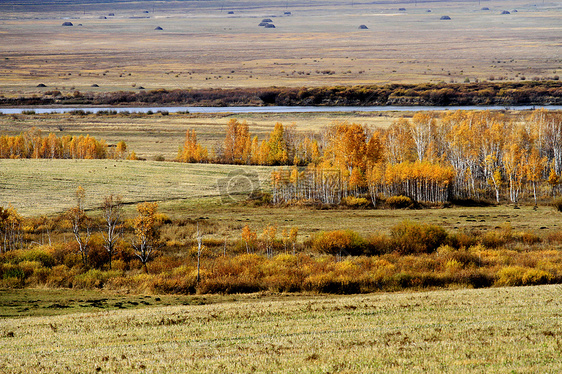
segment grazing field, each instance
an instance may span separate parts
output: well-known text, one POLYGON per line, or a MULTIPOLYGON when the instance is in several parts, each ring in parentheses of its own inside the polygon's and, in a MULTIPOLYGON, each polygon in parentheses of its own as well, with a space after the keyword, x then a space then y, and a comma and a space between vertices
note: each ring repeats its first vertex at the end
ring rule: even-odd
MULTIPOLYGON (((560 312, 561 286, 550 286, 380 294, 353 296, 324 296, 250 295, 233 302, 225 302, 202 305, 149 306, 132 310, 114 310, 38 317, 7 318, 0 320, 0 370, 5 373, 105 372, 121 373, 156 372, 238 373, 259 372, 352 373, 362 372, 455 373, 477 372, 500 373, 560 372, 562 368, 560 312)), ((141 299, 152 305, 155 298, 141 299)))
POLYGON ((151 89, 342 85, 380 83, 458 82, 490 80, 539 80, 559 76, 562 68, 559 41, 562 35, 560 20, 561 4, 554 2, 501 1, 481 4, 473 1, 416 3, 391 2, 271 0, 264 2, 185 1, 161 2, 154 1, 63 4, 32 1, 0 4, 0 31, 3 42, 0 46, 0 93, 8 97, 33 94, 41 95, 71 94, 75 92, 137 91, 142 88, 151 89), (263 18, 270 18, 276 29, 257 26, 263 18), (72 22, 72 27, 62 27, 62 22, 72 22), (441 20, 446 14, 451 20, 441 20), (500 14, 507 9, 511 14, 500 14))

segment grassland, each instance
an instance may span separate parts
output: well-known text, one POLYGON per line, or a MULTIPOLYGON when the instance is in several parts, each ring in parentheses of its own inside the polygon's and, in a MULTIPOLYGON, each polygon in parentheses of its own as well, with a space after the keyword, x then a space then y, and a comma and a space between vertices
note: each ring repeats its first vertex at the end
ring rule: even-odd
POLYGON ((481 4, 474 2, 389 3, 322 1, 291 1, 271 0, 266 2, 222 2, 204 1, 95 3, 42 5, 38 2, 0 5, 2 16, 0 27, 3 42, 0 46, 2 72, 0 76, 0 93, 8 97, 33 94, 42 95, 48 91, 59 90, 64 94, 75 92, 137 91, 141 86, 147 89, 204 88, 215 87, 322 86, 381 83, 460 82, 464 81, 542 79, 559 75, 562 68, 558 42, 562 34, 560 23, 560 4, 550 2, 534 4, 518 0, 481 4), (257 26, 263 17, 271 18, 277 28, 266 29, 257 26), (62 22, 71 20, 74 27, 61 27, 62 22), (442 15, 450 15, 451 21, 439 20, 442 15), (503 9, 513 11, 508 15, 499 15, 503 9), (368 25, 368 30, 358 30, 360 24, 368 25), (491 10, 480 10, 485 4, 491 10), (37 88, 41 82, 48 87, 37 88), (153 30, 160 25, 163 31, 153 30))
MULTIPOLYGON (((64 94, 166 88, 309 86, 374 83, 544 79, 560 74, 560 3, 529 4, 518 0, 481 4, 492 9, 484 12, 476 2, 440 2, 408 4, 405 13, 397 10, 405 4, 322 1, 269 1, 257 3, 200 1, 98 3, 94 2, 52 3, 28 1, 0 4, 0 95, 14 97, 60 91, 64 94), (257 26, 262 17, 273 17, 277 29, 266 30, 257 26), (450 15, 452 21, 439 21, 441 15, 450 15), (502 9, 519 11, 500 16, 502 9), (76 26, 60 27, 68 19, 76 26), (358 30, 360 23, 370 29, 358 30)), ((562 372, 560 312, 560 285, 533 287, 450 290, 346 296, 266 294, 219 296, 131 295, 100 290, 0 290, 0 371, 6 373, 161 372, 306 372, 310 373, 403 372, 562 372)), ((71 160, 0 160, 0 207, 10 203, 26 216, 58 213, 74 205, 73 194, 79 184, 86 188, 88 209, 95 209, 107 193, 121 194, 127 204, 154 199, 172 219, 204 218, 227 232, 231 243, 237 240, 245 223, 259 230, 273 223, 280 229, 298 226, 302 241, 319 231, 352 228, 363 235, 386 231, 405 219, 442 226, 451 231, 471 229, 486 231, 505 226, 545 236, 559 231, 559 216, 550 206, 513 208, 508 206, 417 210, 316 210, 303 207, 269 208, 223 204, 215 182, 239 167, 224 165, 192 165, 151 161, 158 156, 173 160, 188 128, 196 128, 200 141, 211 149, 222 138, 224 126, 230 116, 177 115, 129 116, 16 115, 0 117, 0 134, 15 134, 33 127, 62 134, 90 134, 113 143, 124 139, 146 162, 71 160)), ((277 121, 287 124, 295 122, 301 131, 317 131, 334 119, 387 127, 397 115, 357 114, 244 115, 253 134, 263 137, 277 121)), ((254 168, 263 184, 266 188, 271 168, 254 168)))
POLYGON ((507 372, 528 373, 562 371, 560 312, 561 286, 530 287, 382 294, 355 296, 320 296, 254 295, 232 302, 204 305, 181 305, 156 308, 149 306, 132 310, 118 310, 71 314, 57 316, 12 318, 0 320, 0 370, 5 373, 107 372, 120 373, 156 372, 231 373, 264 372, 346 373, 369 372, 401 373, 474 372, 503 373, 507 372))
POLYGON ((319 210, 306 207, 257 207, 240 205, 224 204, 216 180, 229 177, 229 172, 241 170, 258 173, 263 188, 268 189, 271 167, 243 167, 228 165, 187 164, 148 161, 76 160, 0 160, 2 180, 0 191, 0 206, 11 204, 24 216, 34 216, 61 212, 75 205, 74 193, 78 185, 87 191, 86 205, 90 210, 100 206, 104 196, 111 194, 121 194, 126 203, 131 204, 146 201, 160 201, 160 210, 175 219, 207 217, 213 222, 232 229, 232 239, 238 239, 240 229, 246 224, 260 229, 272 224, 283 228, 298 227, 305 238, 317 231, 351 228, 363 234, 378 232, 388 232, 390 228, 406 219, 438 225, 453 231, 469 229, 490 230, 510 224, 514 230, 532 232, 543 235, 560 229, 559 215, 549 206, 541 206, 536 210, 530 205, 515 209, 511 206, 410 210, 319 210))

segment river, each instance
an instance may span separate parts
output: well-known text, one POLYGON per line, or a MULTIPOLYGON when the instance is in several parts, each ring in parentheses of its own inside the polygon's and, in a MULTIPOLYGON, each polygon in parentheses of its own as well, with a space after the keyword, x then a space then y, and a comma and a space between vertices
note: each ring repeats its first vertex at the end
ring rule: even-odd
POLYGON ((537 108, 544 108, 548 110, 562 110, 562 105, 542 106, 537 106, 527 105, 525 106, 252 106, 246 107, 242 106, 224 107, 163 107, 54 107, 24 107, 0 108, 0 113, 5 114, 19 114, 32 111, 38 114, 51 113, 64 113, 81 110, 88 112, 110 111, 138 113, 144 113, 151 112, 155 113, 159 111, 173 113, 178 112, 201 113, 227 113, 238 114, 261 113, 306 113, 339 112, 389 112, 393 111, 404 112, 409 111, 480 110, 531 110, 537 108))

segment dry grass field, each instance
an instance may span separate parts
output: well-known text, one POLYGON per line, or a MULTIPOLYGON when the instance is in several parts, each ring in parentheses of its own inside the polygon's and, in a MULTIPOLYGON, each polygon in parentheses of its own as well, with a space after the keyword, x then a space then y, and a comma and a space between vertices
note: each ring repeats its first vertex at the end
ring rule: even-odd
MULTIPOLYGON (((560 311, 561 286, 551 286, 381 294, 350 296, 324 296, 250 295, 233 302, 213 303, 206 305, 180 305, 156 308, 149 306, 132 310, 115 310, 42 317, 11 318, 0 320, 0 371, 7 373, 109 372, 114 373, 246 373, 250 372, 319 373, 441 373, 485 372, 490 373, 553 373, 562 371, 560 311)), ((142 300, 149 304, 154 304, 156 299, 149 297, 142 300)))
POLYGON ((408 83, 500 79, 514 80, 551 78, 561 73, 560 42, 562 35, 560 3, 548 1, 535 4, 519 0, 478 3, 473 1, 416 3, 385 2, 380 4, 360 1, 270 0, 263 2, 245 2, 203 1, 98 3, 86 1, 70 4, 29 1, 0 3, 0 94, 8 97, 59 90, 64 94, 80 91, 102 92, 120 90, 156 89, 228 87, 305 86, 404 82, 408 83), (272 19, 276 29, 267 29, 257 26, 264 17, 272 19), (64 21, 71 21, 75 26, 61 27, 64 21), (450 16, 450 21, 439 20, 444 15, 450 16), (358 30, 359 25, 366 25, 368 30, 358 30), (41 82, 48 87, 36 88, 41 82), (511 14, 501 15, 507 9, 511 14))

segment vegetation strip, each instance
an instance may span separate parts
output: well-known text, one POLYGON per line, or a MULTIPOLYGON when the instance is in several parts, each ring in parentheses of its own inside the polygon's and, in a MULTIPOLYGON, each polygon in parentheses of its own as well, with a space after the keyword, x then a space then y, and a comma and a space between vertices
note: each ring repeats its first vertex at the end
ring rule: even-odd
POLYGON ((0 96, 0 106, 43 105, 190 105, 203 106, 250 106, 263 105, 296 106, 324 105, 335 106, 381 106, 392 105, 421 106, 466 105, 562 105, 562 93, 558 79, 552 81, 516 82, 493 83, 489 82, 462 84, 457 83, 421 84, 404 84, 310 87, 284 87, 256 88, 168 90, 164 89, 136 92, 111 92, 97 93, 76 91, 70 94, 53 96, 46 94, 42 96, 22 96, 14 98, 0 96))

